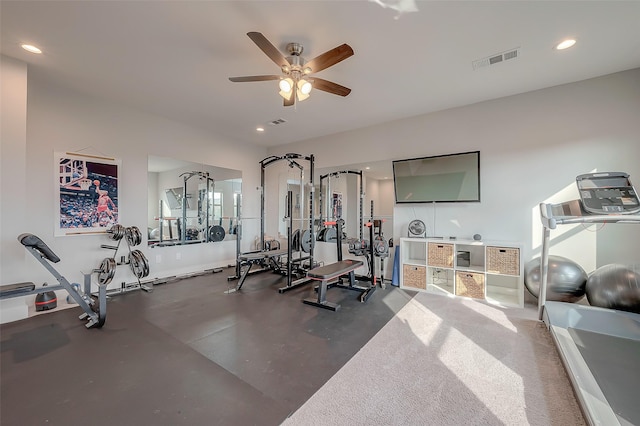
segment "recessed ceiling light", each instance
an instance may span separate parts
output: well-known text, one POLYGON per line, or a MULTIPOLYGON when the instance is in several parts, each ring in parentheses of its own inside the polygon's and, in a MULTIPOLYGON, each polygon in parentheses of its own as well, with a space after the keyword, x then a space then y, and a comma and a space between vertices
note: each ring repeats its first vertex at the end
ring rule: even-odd
POLYGON ((364 168, 367 170, 370 170, 370 167, 368 166, 364 168))
POLYGON ((260 126, 256 128, 256 131, 259 132, 264 132, 265 129, 263 129, 265 128, 260 126))
POLYGON ((22 44, 21 46, 23 49, 32 53, 41 54, 42 52, 40 49, 35 46, 27 44, 22 44))
POLYGON ((577 40, 572 39, 568 39, 566 40, 565 40, 556 45, 556 49, 559 50, 563 50, 571 47, 575 45, 576 41, 577 40))

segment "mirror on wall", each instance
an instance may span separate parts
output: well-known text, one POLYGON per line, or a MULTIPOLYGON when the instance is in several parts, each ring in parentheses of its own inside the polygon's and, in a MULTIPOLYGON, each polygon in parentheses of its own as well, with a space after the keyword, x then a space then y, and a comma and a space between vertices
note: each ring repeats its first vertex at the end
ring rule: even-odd
POLYGON ((345 220, 344 230, 345 238, 368 238, 367 230, 360 226, 361 216, 365 224, 371 219, 373 201, 373 219, 385 218, 381 230, 386 235, 391 236, 393 232, 393 226, 392 222, 394 202, 394 198, 391 160, 374 162, 368 162, 318 169, 314 180, 317 197, 315 218, 321 216, 324 221, 333 221, 340 217, 345 220))
POLYGON ((163 157, 148 156, 148 245, 155 247, 227 241, 236 239, 237 223, 237 214, 241 197, 242 171, 163 157))
POLYGON ((306 180, 303 169, 289 168, 283 163, 282 168, 287 170, 284 172, 280 172, 278 176, 279 182, 278 187, 279 197, 278 234, 282 236, 286 236, 287 228, 287 221, 283 219, 288 216, 287 208, 288 204, 288 195, 291 194, 291 207, 292 229, 306 229, 308 221, 304 220, 309 214, 307 207, 308 199, 308 191, 305 190, 306 186, 306 180))

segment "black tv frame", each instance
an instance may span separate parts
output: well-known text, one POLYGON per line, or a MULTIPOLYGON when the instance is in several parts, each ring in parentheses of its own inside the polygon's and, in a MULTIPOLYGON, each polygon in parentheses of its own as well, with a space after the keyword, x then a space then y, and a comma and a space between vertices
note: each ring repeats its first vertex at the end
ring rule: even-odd
POLYGON ((396 204, 415 204, 438 203, 481 202, 480 159, 480 150, 475 151, 469 151, 465 152, 430 156, 419 157, 407 159, 396 160, 392 160, 394 185, 394 195, 396 204), (418 160, 428 160, 441 158, 461 156, 475 153, 477 162, 476 164, 477 182, 477 197, 470 199, 444 200, 433 200, 429 199, 419 200, 398 200, 398 194, 396 170, 396 164, 401 163, 405 163, 418 160))

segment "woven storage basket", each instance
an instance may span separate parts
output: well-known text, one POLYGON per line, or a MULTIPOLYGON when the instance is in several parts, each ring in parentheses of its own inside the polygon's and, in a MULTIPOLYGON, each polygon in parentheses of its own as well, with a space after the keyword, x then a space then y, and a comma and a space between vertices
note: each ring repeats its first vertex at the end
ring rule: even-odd
POLYGON ((458 296, 469 297, 479 299, 484 299, 484 275, 479 273, 474 273, 458 271, 456 272, 455 293, 458 296))
POLYGON ((520 252, 519 248, 499 247, 493 247, 489 246, 486 248, 487 262, 487 272, 492 273, 517 276, 520 276, 520 252))
POLYGON ((410 287, 422 289, 426 289, 426 267, 422 266, 410 265, 403 265, 403 281, 402 283, 403 287, 410 287))
POLYGON ((441 267, 452 268, 454 261, 454 245, 445 243, 434 243, 430 242, 428 245, 428 265, 435 267, 441 267))

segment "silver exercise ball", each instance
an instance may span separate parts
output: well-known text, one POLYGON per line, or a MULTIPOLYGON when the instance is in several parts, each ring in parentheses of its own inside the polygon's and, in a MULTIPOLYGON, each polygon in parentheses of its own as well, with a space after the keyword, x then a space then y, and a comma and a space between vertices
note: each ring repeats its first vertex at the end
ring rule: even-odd
MULTIPOLYGON (((548 264, 549 272, 547 285, 546 300, 568 302, 573 303, 581 299, 585 293, 585 288, 588 276, 582 267, 574 261, 561 256, 550 255, 548 259, 548 264)), ((524 282, 527 290, 538 299, 541 280, 540 262, 541 258, 534 258, 525 265, 524 272, 524 282)))
POLYGON ((640 264, 631 265, 615 264, 610 264, 601 267, 592 272, 587 280, 586 289, 586 293, 587 299, 591 305, 599 307, 627 311, 636 313, 640 313, 640 264))

